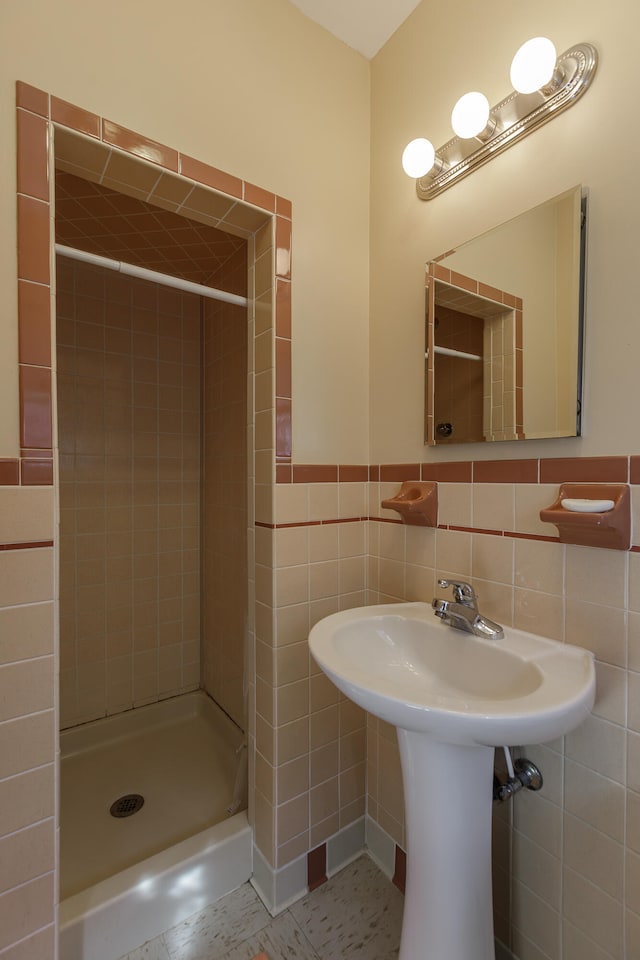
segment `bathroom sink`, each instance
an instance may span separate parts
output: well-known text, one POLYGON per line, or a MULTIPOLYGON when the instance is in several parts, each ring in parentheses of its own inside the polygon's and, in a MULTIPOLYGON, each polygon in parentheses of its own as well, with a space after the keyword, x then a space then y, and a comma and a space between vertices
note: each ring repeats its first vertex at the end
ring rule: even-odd
POLYGON ((538 743, 551 740, 572 730, 585 719, 594 704, 595 686, 593 655, 588 651, 507 627, 501 640, 486 640, 450 627, 437 620, 429 603, 401 603, 350 609, 327 617, 314 626, 309 635, 309 648, 320 667, 348 697, 373 714, 402 729, 425 734, 451 744, 494 746, 538 743))

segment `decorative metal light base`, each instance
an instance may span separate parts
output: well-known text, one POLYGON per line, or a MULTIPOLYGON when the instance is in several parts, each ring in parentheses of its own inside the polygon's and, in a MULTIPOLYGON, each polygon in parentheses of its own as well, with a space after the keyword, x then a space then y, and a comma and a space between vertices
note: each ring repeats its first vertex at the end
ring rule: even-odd
POLYGON ((492 905, 491 847, 492 789, 494 748, 485 746, 460 746, 440 742, 420 733, 397 729, 405 789, 408 855, 404 913, 399 960, 495 960, 492 905))
POLYGON ((454 137, 436 151, 436 161, 431 172, 416 181, 417 195, 424 200, 432 199, 499 153, 503 151, 576 102, 588 89, 596 70, 598 58, 596 49, 590 43, 581 43, 573 46, 558 57, 556 71, 550 87, 532 94, 522 94, 514 92, 491 109, 488 127, 495 130, 485 139, 482 134, 479 138, 465 139, 454 137))

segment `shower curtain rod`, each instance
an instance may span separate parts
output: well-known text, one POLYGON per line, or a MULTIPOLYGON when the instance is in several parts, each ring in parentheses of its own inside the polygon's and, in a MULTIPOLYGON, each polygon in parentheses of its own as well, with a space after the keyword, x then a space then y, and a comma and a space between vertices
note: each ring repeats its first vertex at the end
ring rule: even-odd
POLYGON ((230 293, 207 286, 120 261, 115 260, 75 248, 55 243, 56 254, 122 273, 129 276, 153 282, 198 295, 240 306, 246 306, 248 301, 246 297, 230 293))

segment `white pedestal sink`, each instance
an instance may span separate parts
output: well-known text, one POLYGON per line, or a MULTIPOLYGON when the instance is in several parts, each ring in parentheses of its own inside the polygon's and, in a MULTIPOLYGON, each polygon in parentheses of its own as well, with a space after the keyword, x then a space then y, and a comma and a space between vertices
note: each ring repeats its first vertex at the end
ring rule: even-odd
POLYGON ((321 668, 346 695, 368 711, 396 726, 402 763, 407 829, 407 877, 400 960, 494 960, 491 873, 491 819, 494 746, 542 743, 576 728, 592 709, 595 693, 595 675, 592 653, 507 627, 503 639, 488 641, 449 627, 435 619, 431 606, 423 603, 403 603, 351 609, 325 618, 310 631, 309 648, 321 668))

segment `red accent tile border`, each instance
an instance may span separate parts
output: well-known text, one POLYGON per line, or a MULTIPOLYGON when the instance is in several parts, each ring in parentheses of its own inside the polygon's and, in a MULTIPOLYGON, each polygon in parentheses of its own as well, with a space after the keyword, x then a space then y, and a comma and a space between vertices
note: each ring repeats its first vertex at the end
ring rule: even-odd
POLYGON ((327 859, 326 852, 326 843, 324 843, 307 853, 307 882, 309 891, 312 891, 327 881, 326 866, 327 859))
POLYGON ((33 541, 9 543, 0 543, 0 551, 19 550, 28 549, 53 547, 54 543, 51 539, 50 541, 33 541))
POLYGON ((406 884, 406 852, 396 844, 395 849, 395 855, 394 874, 392 878, 392 881, 404 895, 406 884))
POLYGON ((628 482, 629 472, 629 457, 623 456, 611 457, 540 459, 540 483, 581 482, 628 482))
MULTIPOLYGON (((22 444, 29 447, 28 460, 0 459, 0 485, 53 484, 53 464, 51 458, 51 334, 49 262, 50 250, 50 220, 48 166, 48 121, 70 129, 198 183, 204 184, 274 215, 276 223, 276 334, 278 338, 276 373, 279 394, 276 406, 278 460, 291 462, 291 261, 292 205, 290 201, 100 116, 21 81, 16 82, 18 217, 18 276, 22 293, 19 301, 18 320, 20 335, 20 420, 22 444)), ((291 468, 279 463, 277 482, 290 482, 291 468)))

